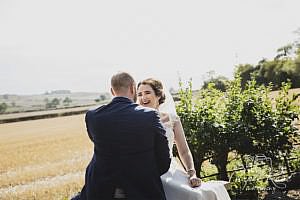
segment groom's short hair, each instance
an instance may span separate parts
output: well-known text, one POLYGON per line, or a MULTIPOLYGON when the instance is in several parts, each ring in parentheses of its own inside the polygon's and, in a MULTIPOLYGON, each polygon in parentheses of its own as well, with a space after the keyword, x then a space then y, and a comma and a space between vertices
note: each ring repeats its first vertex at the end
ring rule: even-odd
POLYGON ((114 91, 119 92, 128 90, 135 82, 133 78, 129 73, 125 72, 118 72, 118 73, 112 76, 111 81, 111 87, 112 87, 114 91))

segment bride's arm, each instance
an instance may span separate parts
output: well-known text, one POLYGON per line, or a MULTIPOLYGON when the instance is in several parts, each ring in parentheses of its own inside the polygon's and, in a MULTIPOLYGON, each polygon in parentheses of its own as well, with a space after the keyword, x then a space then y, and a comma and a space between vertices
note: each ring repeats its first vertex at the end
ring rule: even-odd
POLYGON ((186 139, 182 125, 180 119, 178 118, 174 123, 174 138, 179 155, 180 158, 183 163, 186 170, 190 178, 191 187, 192 186, 199 186, 201 182, 202 181, 198 178, 197 177, 196 172, 194 166, 193 158, 186 139))
POLYGON ((179 155, 180 158, 183 163, 186 170, 192 170, 194 169, 194 165, 192 155, 188 146, 186 139, 181 122, 179 119, 175 121, 174 126, 174 138, 179 155))

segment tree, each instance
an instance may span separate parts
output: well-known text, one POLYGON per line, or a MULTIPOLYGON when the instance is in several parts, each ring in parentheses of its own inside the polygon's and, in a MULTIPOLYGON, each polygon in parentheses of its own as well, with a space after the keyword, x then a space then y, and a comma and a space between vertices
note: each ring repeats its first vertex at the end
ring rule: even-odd
POLYGON ((179 96, 180 100, 177 107, 177 113, 181 119, 186 137, 194 159, 195 168, 198 175, 200 175, 201 166, 204 161, 211 158, 213 154, 213 147, 217 145, 219 133, 222 128, 219 122, 219 116, 223 109, 220 107, 222 99, 222 93, 218 90, 213 87, 213 84, 209 84, 207 89, 201 90, 197 100, 193 100, 192 84, 190 80, 188 87, 184 88, 181 82, 180 85, 179 96))
POLYGON ((277 49, 277 54, 274 59, 276 60, 279 59, 283 59, 289 57, 287 56, 291 56, 293 49, 294 46, 291 44, 287 44, 289 45, 286 45, 277 49))
MULTIPOLYGON (((292 84, 292 87, 295 88, 299 88, 300 86, 300 44, 299 42, 299 46, 296 52, 296 56, 294 62, 294 66, 293 70, 292 75, 293 76, 291 80, 292 84)), ((299 30, 300 32, 300 29, 299 30)))
POLYGON ((5 103, 1 103, 0 106, 0 111, 1 115, 3 113, 5 113, 5 111, 6 111, 8 107, 6 103, 4 102, 5 103))
POLYGON ((254 79, 248 83, 243 95, 244 99, 242 107, 241 116, 239 123, 240 124, 239 133, 240 140, 239 144, 235 145, 235 149, 240 153, 243 161, 244 155, 262 154, 266 154, 272 147, 270 148, 269 144, 276 131, 273 126, 274 122, 274 113, 272 110, 272 104, 269 98, 270 87, 266 88, 265 86, 257 86, 256 82, 254 79))
POLYGON ((221 90, 219 91, 225 92, 226 90, 226 84, 228 80, 229 79, 223 76, 219 76, 215 78, 213 77, 206 81, 204 81, 204 86, 203 84, 202 89, 206 89, 210 83, 213 83, 216 89, 221 90))
POLYGON ((275 126, 277 131, 274 143, 274 148, 276 145, 277 149, 276 155, 278 155, 278 151, 279 153, 283 153, 288 155, 291 153, 293 142, 299 142, 299 135, 297 127, 293 123, 294 120, 299 120, 299 106, 294 103, 298 98, 300 94, 293 94, 291 98, 289 95, 289 90, 291 87, 291 83, 282 83, 282 86, 278 96, 275 100, 276 101, 275 114, 275 120, 276 118, 275 126))
POLYGON ((48 101, 50 100, 47 98, 44 99, 45 103, 46 101, 46 106, 47 110, 49 108, 55 108, 60 104, 60 100, 57 98, 52 99, 52 101, 48 101))
POLYGON ((298 118, 299 111, 299 107, 293 104, 299 95, 291 98, 287 95, 291 84, 283 84, 281 91, 275 102, 271 102, 270 95, 271 86, 267 87, 263 85, 258 85, 254 78, 247 82, 244 90, 241 89, 241 78, 237 75, 235 79, 229 82, 225 93, 216 89, 213 84, 209 84, 207 89, 202 89, 199 93, 197 98, 193 97, 191 81, 188 87, 184 89, 180 83, 181 87, 179 93, 180 97, 180 101, 177 106, 177 112, 182 121, 187 140, 194 158, 197 174, 199 174, 203 161, 210 159, 212 163, 217 167, 219 174, 218 179, 224 180, 228 180, 227 169, 229 151, 236 151, 243 159, 244 155, 264 154, 276 160, 282 154, 288 155, 292 147, 293 141, 299 140, 296 127, 291 123, 298 118))
POLYGON ((99 98, 95 99, 94 101, 98 103, 99 102, 101 102, 107 100, 111 98, 111 95, 108 93, 102 93, 104 94, 100 94, 99 98))
POLYGON ((56 98, 54 98, 54 100, 53 98, 51 102, 54 107, 58 106, 60 103, 60 99, 56 98))
POLYGON ((244 99, 242 92, 241 83, 241 78, 237 75, 234 80, 228 82, 228 88, 226 92, 227 93, 223 93, 223 99, 222 103, 224 107, 223 112, 219 114, 220 119, 222 126, 222 132, 218 134, 217 142, 215 146, 213 147, 215 152, 212 161, 212 163, 216 165, 219 173, 218 179, 224 180, 228 180, 227 169, 228 159, 228 155, 230 151, 234 150, 236 146, 239 146, 240 140, 239 133, 240 135, 240 126, 239 126, 241 115, 242 107, 244 99))
POLYGON ((68 97, 65 97, 64 101, 63 99, 63 103, 66 107, 67 106, 72 102, 72 99, 68 97))
POLYGON ((245 88, 247 81, 249 81, 251 78, 252 73, 256 70, 253 65, 249 64, 240 64, 236 66, 234 74, 236 76, 240 76, 241 78, 241 85, 243 89, 245 88))
POLYGON ((103 101, 106 100, 106 96, 107 95, 101 94, 99 98, 101 100, 99 101, 103 101))

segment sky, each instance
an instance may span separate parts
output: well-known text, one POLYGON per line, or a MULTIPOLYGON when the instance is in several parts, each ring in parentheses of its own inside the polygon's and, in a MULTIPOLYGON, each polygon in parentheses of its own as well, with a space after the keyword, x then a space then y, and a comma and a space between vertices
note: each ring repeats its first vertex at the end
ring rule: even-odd
POLYGON ((49 1, 35 0, 0 0, 0 94, 37 94, 59 89, 67 89, 75 92, 79 91, 96 92, 108 92, 110 88, 110 77, 118 71, 126 71, 132 74, 137 82, 145 78, 153 77, 162 80, 167 88, 178 88, 179 77, 184 82, 192 78, 194 88, 198 89, 207 77, 207 72, 214 70, 216 74, 232 78, 235 66, 246 63, 255 64, 263 58, 272 59, 276 54, 277 49, 295 40, 298 36, 293 32, 300 28, 300 0, 187 0, 183 1, 173 0, 153 0, 149 1, 141 0, 94 0, 53 0, 49 1))

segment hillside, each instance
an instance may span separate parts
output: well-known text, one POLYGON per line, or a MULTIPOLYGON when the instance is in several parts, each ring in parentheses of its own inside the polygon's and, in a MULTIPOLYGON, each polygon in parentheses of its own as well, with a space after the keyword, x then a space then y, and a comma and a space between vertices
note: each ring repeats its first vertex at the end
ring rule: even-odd
MULTIPOLYGON (((289 90, 289 94, 290 98, 293 94, 300 94, 300 88, 294 88, 289 90)), ((278 95, 279 91, 272 91, 271 94, 271 98, 274 98, 278 95)), ((298 105, 300 105, 300 98, 297 99, 298 105)))
POLYGON ((11 95, 7 94, 3 95, 0 95, 0 104, 4 102, 7 106, 5 113, 28 112, 35 111, 39 111, 53 109, 66 108, 91 105, 96 105, 96 99, 101 100, 109 99, 110 95, 107 93, 103 93, 81 92, 76 92, 72 93, 67 91, 62 91, 60 92, 55 92, 43 94, 29 95, 11 95), (58 104, 51 107, 49 106, 56 97, 58 104), (69 102, 63 101, 68 97, 69 102), (48 102, 48 107, 47 105, 48 102))

